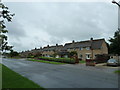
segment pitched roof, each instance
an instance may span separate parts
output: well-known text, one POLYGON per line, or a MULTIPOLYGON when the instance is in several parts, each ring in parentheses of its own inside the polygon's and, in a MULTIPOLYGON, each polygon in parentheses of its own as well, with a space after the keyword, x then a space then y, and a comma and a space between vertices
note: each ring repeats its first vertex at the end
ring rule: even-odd
POLYGON ((101 39, 97 40, 93 40, 91 47, 93 49, 100 49, 102 45, 103 41, 104 42, 106 41, 104 39, 101 39))
POLYGON ((45 47, 44 46, 43 51, 46 51, 51 50, 49 51, 57 50, 61 49, 63 46, 64 45, 59 45, 57 46, 53 46, 45 47))
POLYGON ((93 49, 97 49, 101 48, 101 46, 104 40, 105 41, 104 39, 97 39, 95 40, 90 40, 78 42, 70 43, 66 43, 64 46, 64 51, 65 49, 78 48, 87 47, 91 47, 93 49))

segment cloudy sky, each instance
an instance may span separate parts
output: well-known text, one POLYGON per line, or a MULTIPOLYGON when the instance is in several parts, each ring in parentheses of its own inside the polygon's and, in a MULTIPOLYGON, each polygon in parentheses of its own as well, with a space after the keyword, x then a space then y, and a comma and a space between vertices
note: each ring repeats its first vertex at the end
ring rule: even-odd
POLYGON ((71 42, 72 40, 79 41, 89 40, 92 36, 95 39, 106 38, 104 39, 108 42, 109 37, 112 37, 115 31, 117 30, 118 26, 118 7, 110 2, 5 2, 5 5, 8 6, 10 11, 15 14, 14 19, 13 17, 12 23, 5 23, 7 24, 7 28, 9 31, 8 35, 9 39, 9 44, 14 46, 13 50, 21 51, 28 50, 32 49, 36 47, 37 48, 45 46, 49 44, 50 45, 55 45, 56 43, 61 44, 63 44, 67 42, 71 42))

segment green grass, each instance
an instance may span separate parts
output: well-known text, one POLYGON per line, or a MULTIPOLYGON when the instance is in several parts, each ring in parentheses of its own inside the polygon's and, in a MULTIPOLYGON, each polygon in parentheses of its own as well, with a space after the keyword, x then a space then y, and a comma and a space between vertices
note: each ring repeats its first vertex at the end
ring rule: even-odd
POLYGON ((115 70, 117 71, 113 71, 115 72, 113 73, 120 74, 120 70, 115 70))
POLYGON ((2 88, 41 88, 39 89, 43 90, 45 89, 41 87, 32 81, 28 79, 13 71, 7 67, 3 65, 2 66, 2 88))
POLYGON ((54 64, 66 64, 64 63, 51 61, 40 60, 32 59, 28 59, 26 60, 33 61, 45 63, 54 64))
POLYGON ((0 90, 2 90, 2 64, 0 62, 0 90))
POLYGON ((80 63, 86 63, 86 61, 82 60, 80 61, 78 62, 80 63))

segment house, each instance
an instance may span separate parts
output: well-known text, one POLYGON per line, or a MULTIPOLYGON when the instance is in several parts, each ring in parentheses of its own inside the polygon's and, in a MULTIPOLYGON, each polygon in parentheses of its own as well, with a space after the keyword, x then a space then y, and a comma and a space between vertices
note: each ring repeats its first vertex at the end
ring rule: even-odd
POLYGON ((56 46, 51 46, 47 45, 47 47, 44 47, 43 50, 42 56, 49 57, 55 57, 53 56, 60 57, 56 55, 58 51, 59 53, 61 50, 62 47, 63 49, 63 45, 60 45, 56 44, 56 46))
POLYGON ((104 39, 99 39, 93 40, 93 38, 91 38, 91 39, 86 41, 76 42, 73 40, 72 43, 67 43, 64 45, 64 49, 68 51, 68 52, 75 51, 77 52, 78 58, 83 60, 90 59, 94 59, 97 54, 108 54, 108 50, 107 45, 104 39))
POLYGON ((26 58, 30 56, 37 56, 35 55, 39 56, 37 55, 41 56, 42 54, 42 47, 38 48, 40 49, 35 49, 37 48, 30 50, 24 51, 23 53, 23 50, 20 54, 20 56, 26 58))
POLYGON ((89 40, 84 41, 76 42, 74 40, 70 43, 66 43, 63 47, 63 45, 60 45, 56 44, 55 46, 51 46, 47 45, 48 46, 38 49, 34 49, 30 51, 23 52, 21 55, 23 56, 27 56, 31 54, 31 55, 35 55, 39 54, 40 56, 51 57, 57 57, 55 58, 64 57, 68 57, 69 53, 69 52, 76 51, 77 53, 78 60, 79 59, 83 60, 90 59, 95 59, 96 55, 101 54, 108 54, 108 50, 107 45, 105 41, 105 39, 95 39, 95 40, 92 38, 89 40))
POLYGON ((19 53, 20 57, 24 58, 28 57, 31 53, 28 49, 27 51, 23 51, 19 53))

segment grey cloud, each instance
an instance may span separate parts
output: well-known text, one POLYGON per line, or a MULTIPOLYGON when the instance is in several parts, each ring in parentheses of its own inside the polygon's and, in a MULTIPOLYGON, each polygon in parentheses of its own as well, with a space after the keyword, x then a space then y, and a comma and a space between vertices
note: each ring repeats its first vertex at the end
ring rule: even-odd
POLYGON ((20 40, 20 38, 23 38, 27 36, 24 28, 23 25, 22 25, 16 20, 12 21, 14 22, 8 23, 7 22, 7 27, 9 34, 8 32, 8 36, 12 37, 13 39, 20 40))
POLYGON ((89 39, 91 37, 95 38, 99 38, 103 37, 107 39, 114 33, 115 29, 117 29, 117 19, 118 21, 117 12, 117 7, 115 7, 109 3, 7 3, 7 4, 13 12, 15 12, 18 23, 14 22, 12 26, 9 26, 9 29, 14 31, 10 31, 9 35, 16 37, 21 40, 20 38, 28 38, 32 37, 28 44, 26 43, 29 47, 33 46, 33 48, 36 47, 43 46, 49 44, 63 43, 63 42, 65 39, 71 41, 71 40, 75 40, 77 41, 89 39), (49 38, 48 41, 47 41, 41 38, 47 38, 49 37, 40 37, 39 34, 39 30, 46 32, 50 37, 49 38), (31 35, 29 36, 26 35, 26 31, 28 32, 34 30, 36 31, 33 33, 38 33, 34 36, 33 37, 31 33, 27 33, 27 34, 31 35), (29 30, 24 27, 30 27, 30 29, 29 30), (34 29, 36 28, 37 30, 34 29))

